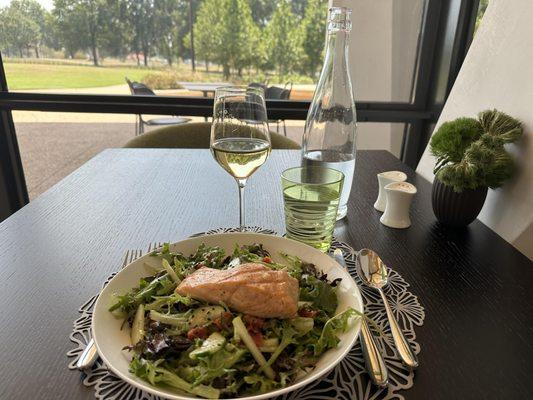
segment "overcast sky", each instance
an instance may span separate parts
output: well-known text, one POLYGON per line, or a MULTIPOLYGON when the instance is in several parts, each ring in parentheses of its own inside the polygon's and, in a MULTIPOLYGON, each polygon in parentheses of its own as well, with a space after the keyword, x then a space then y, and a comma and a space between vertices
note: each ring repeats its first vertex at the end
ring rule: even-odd
MULTIPOLYGON (((45 8, 49 10, 51 10, 53 7, 53 0, 37 0, 37 2, 41 4, 45 8)), ((11 0, 0 0, 0 7, 3 7, 10 4, 11 0)))

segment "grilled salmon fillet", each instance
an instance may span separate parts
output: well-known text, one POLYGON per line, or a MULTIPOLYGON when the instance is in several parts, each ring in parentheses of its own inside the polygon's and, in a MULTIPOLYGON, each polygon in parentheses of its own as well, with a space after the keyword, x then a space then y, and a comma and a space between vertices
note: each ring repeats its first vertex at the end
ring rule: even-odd
POLYGON ((246 263, 234 268, 226 270, 221 270, 204 267, 185 278, 176 289, 177 294, 191 297, 198 300, 216 304, 223 302, 232 309, 253 316, 265 318, 291 318, 297 315, 297 305, 299 293, 299 282, 284 271, 271 270, 263 265, 254 263, 246 263))

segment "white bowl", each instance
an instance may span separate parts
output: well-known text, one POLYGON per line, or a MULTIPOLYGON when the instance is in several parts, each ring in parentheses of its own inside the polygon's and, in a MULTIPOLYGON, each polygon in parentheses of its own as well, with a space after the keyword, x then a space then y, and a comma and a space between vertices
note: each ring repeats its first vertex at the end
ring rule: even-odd
MULTIPOLYGON (((129 358, 121 349, 130 344, 130 333, 128 328, 121 330, 122 320, 118 319, 107 310, 113 301, 112 295, 116 293, 122 294, 137 286, 140 278, 152 274, 143 265, 143 259, 149 256, 145 255, 124 268, 107 284, 100 294, 94 308, 92 323, 93 337, 100 356, 110 370, 123 380, 145 391, 165 398, 177 400, 188 400, 196 397, 188 394, 165 388, 153 386, 129 372, 129 358)), ((170 245, 171 251, 178 251, 190 256, 202 242, 209 246, 220 246, 230 255, 236 243, 242 245, 256 243, 261 243, 270 253, 273 260, 283 264, 283 260, 278 254, 282 252, 297 256, 303 260, 314 264, 321 271, 327 274, 330 280, 342 278, 338 288, 339 307, 337 313, 351 307, 363 313, 363 304, 359 290, 348 272, 329 256, 305 244, 277 236, 251 233, 223 233, 190 238, 170 245)), ((250 400, 258 400, 276 396, 289 392, 314 381, 329 371, 344 358, 356 341, 360 330, 360 321, 356 320, 348 332, 341 334, 339 346, 323 354, 313 371, 305 375, 290 386, 263 394, 239 398, 250 400)))

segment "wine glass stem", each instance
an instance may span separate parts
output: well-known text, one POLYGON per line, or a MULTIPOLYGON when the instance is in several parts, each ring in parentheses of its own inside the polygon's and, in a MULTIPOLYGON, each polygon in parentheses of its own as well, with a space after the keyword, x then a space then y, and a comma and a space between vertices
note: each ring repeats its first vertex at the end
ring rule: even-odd
POLYGON ((239 227, 240 231, 244 231, 245 229, 245 214, 244 191, 246 183, 246 179, 237 179, 237 181, 239 189, 239 227))

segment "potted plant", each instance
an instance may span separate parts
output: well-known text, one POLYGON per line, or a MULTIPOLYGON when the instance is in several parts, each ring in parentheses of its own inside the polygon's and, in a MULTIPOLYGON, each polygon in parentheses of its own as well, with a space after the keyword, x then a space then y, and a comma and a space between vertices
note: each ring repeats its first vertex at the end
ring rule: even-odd
POLYGON ((435 179, 433 184, 432 199, 433 210, 437 218, 441 223, 452 226, 466 226, 474 220, 482 209, 487 193, 488 188, 498 188, 514 173, 515 166, 512 156, 504 149, 504 144, 516 141, 522 133, 521 122, 504 113, 496 110, 487 110, 478 114, 478 118, 460 118, 443 124, 433 136, 430 142, 431 153, 438 159, 434 169, 435 179))

